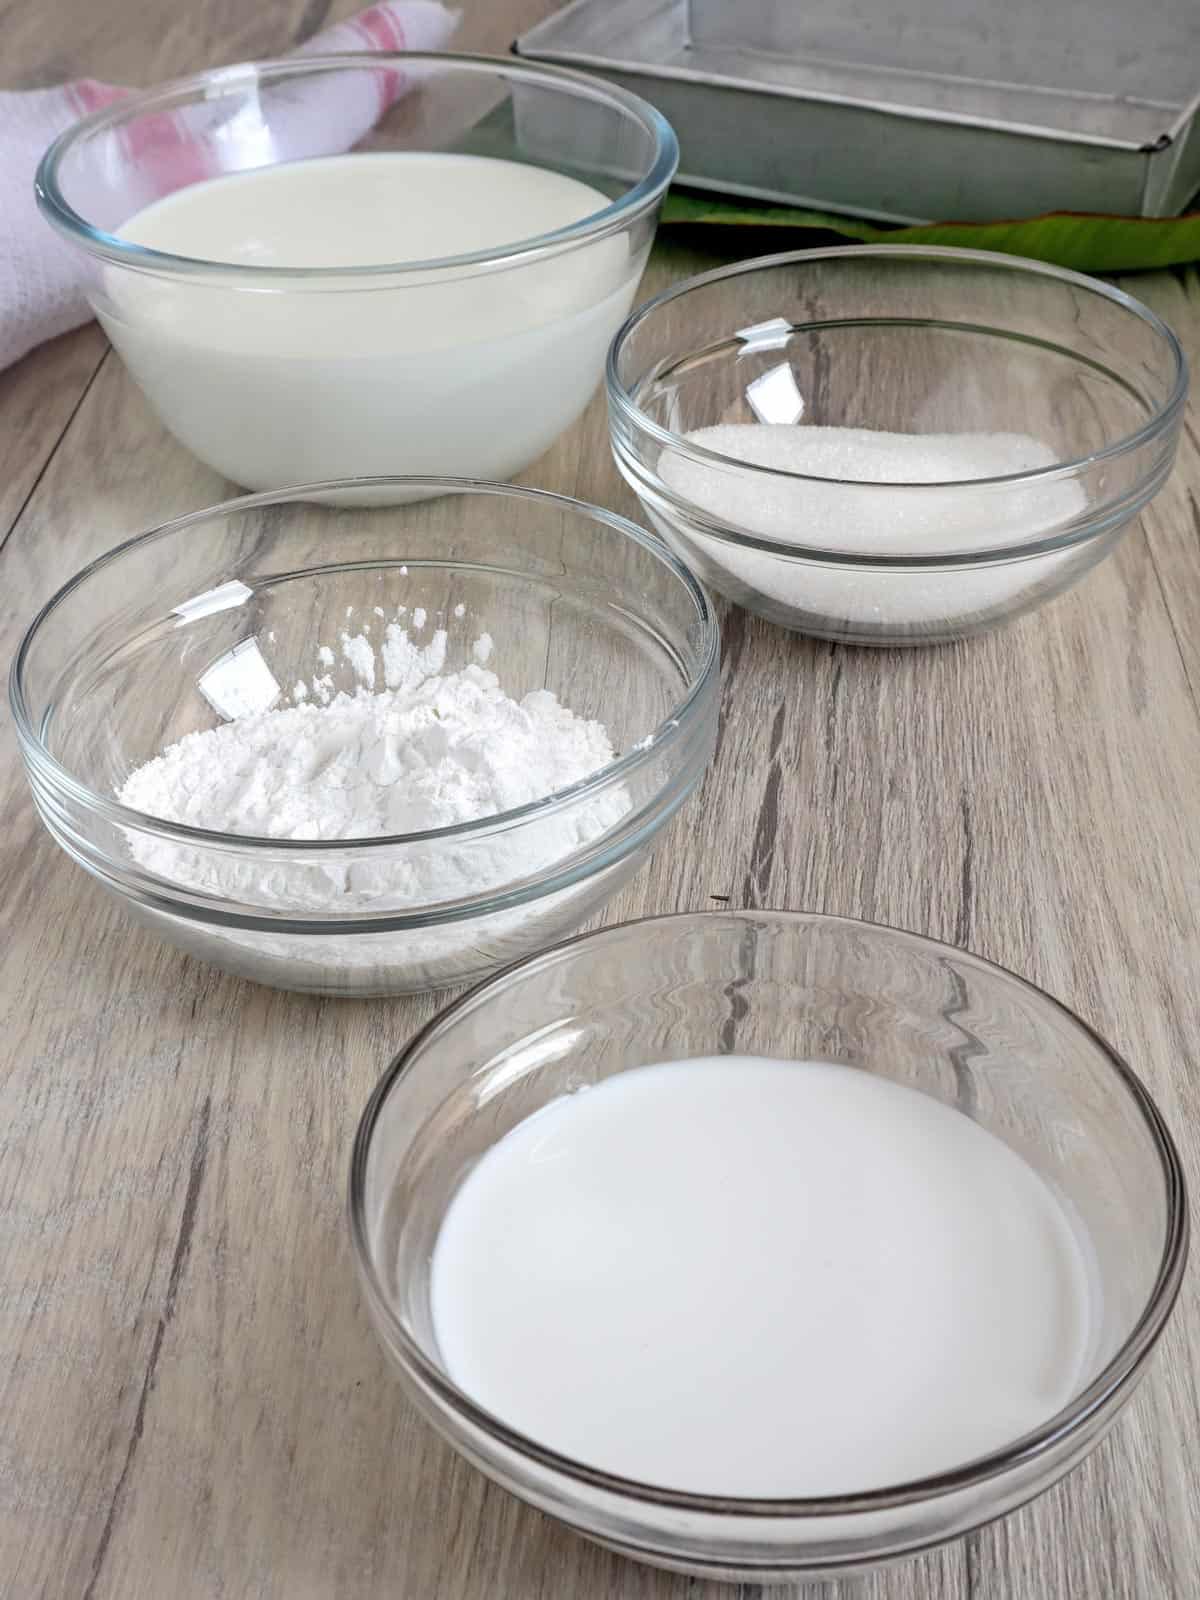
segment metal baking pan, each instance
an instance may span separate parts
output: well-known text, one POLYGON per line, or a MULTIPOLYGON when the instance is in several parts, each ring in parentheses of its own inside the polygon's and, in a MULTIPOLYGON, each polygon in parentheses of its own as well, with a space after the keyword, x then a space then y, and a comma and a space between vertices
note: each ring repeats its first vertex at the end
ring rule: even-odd
POLYGON ((707 189, 899 222, 1014 218, 1061 210, 1136 215, 1175 215, 1200 189, 1200 0, 927 0, 914 0, 901 11, 885 0, 575 0, 516 41, 516 54, 598 73, 653 102, 675 127, 681 146, 680 182, 707 189))

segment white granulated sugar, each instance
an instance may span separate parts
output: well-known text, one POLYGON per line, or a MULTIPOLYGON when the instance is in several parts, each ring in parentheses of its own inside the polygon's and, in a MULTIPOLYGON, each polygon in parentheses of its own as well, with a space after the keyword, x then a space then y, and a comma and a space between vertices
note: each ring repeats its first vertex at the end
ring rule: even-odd
POLYGON ((308 688, 306 683, 302 680, 298 680, 294 686, 292 692, 294 701, 302 701, 308 698, 308 688))
POLYGON ((422 630, 426 626, 427 618, 427 613, 424 607, 419 606, 414 609, 412 616, 412 623, 414 628, 418 631, 422 630))
POLYGON ((318 649, 317 654, 318 660, 321 665, 327 667, 333 667, 335 664, 335 656, 333 650, 327 645, 321 645, 318 649))
MULTIPOLYGON (((687 440, 723 455, 798 477, 751 477, 668 449, 659 458, 658 471, 667 487, 719 524, 785 543, 865 555, 950 554, 1030 542, 1070 523, 1086 509, 1086 497, 1076 482, 1050 479, 996 488, 970 481, 1023 473, 1054 465, 1056 455, 1040 440, 1018 433, 907 434, 817 425, 733 424, 695 430, 687 440), (895 485, 882 495, 877 485, 895 485)), ((658 527, 739 587, 836 627, 894 623, 927 624, 986 611, 1046 579, 1070 556, 1060 552, 970 569, 863 570, 749 549, 711 538, 662 510, 653 514, 658 527)))
POLYGON ((1082 493, 1075 484, 1037 482, 996 493, 977 487, 946 491, 896 487, 884 504, 877 489, 860 486, 942 484, 1014 475, 1054 465, 1054 452, 1033 437, 1016 433, 904 434, 829 426, 734 424, 697 430, 686 437, 704 448, 759 466, 828 482, 782 477, 753 479, 667 450, 660 461, 660 474, 669 485, 737 527, 778 539, 837 550, 880 554, 950 552, 1032 538, 1083 509, 1082 493))
POLYGON ((453 614, 456 619, 464 618, 466 606, 462 603, 458 603, 454 608, 453 614))
POLYGON ((477 662, 481 665, 486 665, 490 658, 494 648, 494 642, 490 633, 484 632, 477 639, 473 647, 473 653, 477 662))
MULTIPOLYGON (((117 792, 123 804, 156 817, 235 835, 294 840, 358 840, 439 829, 512 810, 579 782, 613 760, 613 748, 602 724, 578 717, 544 689, 517 701, 505 694, 496 675, 475 664, 443 674, 447 637, 442 629, 422 648, 392 623, 379 655, 387 689, 337 693, 325 706, 306 700, 188 735, 131 774, 117 792)), ((630 805, 623 789, 514 833, 453 845, 418 842, 372 858, 248 859, 130 834, 131 849, 142 866, 179 884, 250 905, 322 912, 399 909, 462 898, 531 876, 578 850, 619 821, 630 805)), ((468 946, 474 935, 470 921, 431 931, 413 958, 427 961, 446 935, 468 946)), ((320 959, 327 964, 357 961, 350 945, 322 939, 320 959)), ((362 650, 342 648, 361 676, 367 676, 362 650)), ((260 937, 248 932, 247 949, 260 937)))

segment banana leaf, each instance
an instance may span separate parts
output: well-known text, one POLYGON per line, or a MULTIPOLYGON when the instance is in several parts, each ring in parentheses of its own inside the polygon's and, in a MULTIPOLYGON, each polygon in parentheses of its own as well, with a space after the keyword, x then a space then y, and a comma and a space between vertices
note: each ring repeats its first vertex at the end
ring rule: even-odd
POLYGON ((727 200, 673 190, 666 197, 661 223, 670 227, 756 228, 753 250, 758 254, 804 242, 826 242, 830 234, 855 242, 969 247, 1034 258, 1084 272, 1124 272, 1175 267, 1200 261, 1200 211, 1169 219, 1058 212, 1032 218, 989 222, 943 222, 906 226, 882 225, 824 212, 727 200))

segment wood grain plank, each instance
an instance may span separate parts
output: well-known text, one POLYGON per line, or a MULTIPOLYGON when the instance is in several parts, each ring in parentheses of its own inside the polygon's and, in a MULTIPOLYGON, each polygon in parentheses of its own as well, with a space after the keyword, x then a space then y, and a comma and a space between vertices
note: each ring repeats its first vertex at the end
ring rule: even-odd
POLYGON ((0 547, 25 504, 107 353, 108 344, 98 327, 94 324, 54 341, 0 375, 0 547))
MULTIPOLYGON (((1159 497, 1144 513, 1143 524, 1162 595, 1195 697, 1200 704, 1200 476, 1200 431, 1194 402, 1185 421, 1177 469, 1159 497)), ((1194 387, 1200 366, 1200 269, 1191 266, 1171 273, 1139 274, 1120 279, 1122 287, 1145 302, 1168 321, 1182 342, 1191 370, 1194 387)))

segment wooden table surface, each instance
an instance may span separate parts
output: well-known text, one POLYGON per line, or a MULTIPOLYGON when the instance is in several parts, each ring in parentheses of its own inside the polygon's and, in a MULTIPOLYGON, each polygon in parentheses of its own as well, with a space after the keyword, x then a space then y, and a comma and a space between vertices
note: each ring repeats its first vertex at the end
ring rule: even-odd
MULTIPOLYGON (((654 1572, 602 1552, 492 1488, 417 1420, 385 1366, 356 1288, 343 1216, 344 1173, 356 1117, 387 1060, 438 1001, 336 1002, 281 994, 221 976, 127 924, 117 906, 52 844, 34 815, 6 711, 0 716, 0 1016, 0 1585, 5 1596, 124 1600, 267 1597, 700 1600, 717 1588, 654 1572)), ((609 919, 717 903, 820 909, 890 922, 971 947, 1059 994, 1123 1049, 1156 1094, 1194 1175, 1200 1139, 1197 826, 1200 812, 1200 438, 1192 423, 1172 482, 1110 560, 1049 608, 971 644, 904 653, 860 651, 795 638, 737 612, 726 619, 723 732, 717 764, 648 867, 609 910, 609 919)), ((1150 1376, 1109 1440, 1064 1484, 1001 1524, 887 1572, 794 1591, 865 1600, 1083 1600, 1200 1594, 1200 1275, 1192 1274, 1150 1376)), ((133 531, 225 497, 228 486, 168 438, 93 324, 0 375, 0 654, 9 659, 32 612, 77 567, 133 531)), ((25 87, 83 73, 132 84, 286 48, 330 14, 322 0, 193 0, 149 9, 130 0, 4 0, 2 87, 25 87)), ((610 461, 601 399, 525 480, 637 514, 610 461)), ((459 46, 498 51, 548 7, 543 0, 468 0, 459 46)), ((1191 271, 1127 280, 1200 355, 1200 279, 1191 271)), ((662 245, 649 268, 649 290, 717 259, 662 245)))

